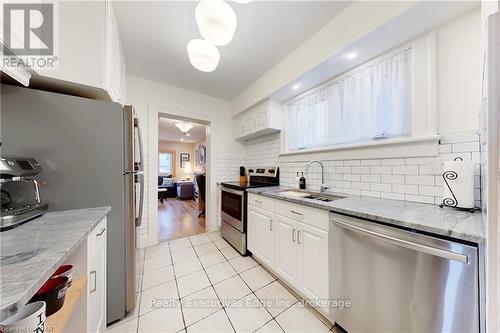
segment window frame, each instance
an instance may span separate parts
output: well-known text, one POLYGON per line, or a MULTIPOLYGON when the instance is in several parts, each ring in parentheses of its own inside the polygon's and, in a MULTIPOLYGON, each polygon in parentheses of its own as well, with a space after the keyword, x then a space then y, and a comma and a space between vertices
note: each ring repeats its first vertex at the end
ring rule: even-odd
POLYGON ((158 160, 158 173, 160 176, 164 176, 169 175, 165 173, 160 171, 161 165, 161 160, 160 155, 163 154, 169 154, 172 156, 171 161, 171 170, 172 170, 171 174, 173 178, 175 177, 176 169, 175 164, 176 156, 176 152, 172 150, 161 150, 163 151, 159 151, 158 160))
POLYGON ((399 153, 404 152, 404 143, 421 142, 428 142, 433 152, 439 138, 437 126, 437 56, 436 31, 431 31, 380 55, 341 74, 334 77, 307 91, 284 102, 284 106, 289 103, 315 92, 338 80, 371 66, 397 53, 410 48, 412 49, 412 87, 411 132, 409 136, 390 137, 386 139, 375 140, 301 149, 289 149, 288 140, 288 134, 289 113, 285 111, 285 121, 287 125, 283 127, 281 138, 281 149, 280 156, 293 155, 343 150, 362 150, 365 155, 367 150, 374 149, 379 151, 374 155, 382 153, 381 157, 394 155, 393 151, 385 147, 381 151, 380 147, 387 146, 395 146, 399 153))

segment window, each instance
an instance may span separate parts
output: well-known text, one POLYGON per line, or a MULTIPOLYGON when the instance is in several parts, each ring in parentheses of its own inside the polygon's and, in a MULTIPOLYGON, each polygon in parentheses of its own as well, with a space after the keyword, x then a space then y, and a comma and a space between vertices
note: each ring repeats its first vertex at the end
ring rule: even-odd
POLYGON ((366 142, 385 138, 409 136, 412 131, 412 83, 413 79, 412 64, 412 49, 408 48, 354 69, 346 74, 336 78, 293 100, 286 105, 287 115, 287 139, 286 144, 289 151, 304 149, 325 147, 351 143, 366 142))
POLYGON ((163 152, 159 154, 159 174, 164 175, 173 175, 173 153, 167 152, 163 152))

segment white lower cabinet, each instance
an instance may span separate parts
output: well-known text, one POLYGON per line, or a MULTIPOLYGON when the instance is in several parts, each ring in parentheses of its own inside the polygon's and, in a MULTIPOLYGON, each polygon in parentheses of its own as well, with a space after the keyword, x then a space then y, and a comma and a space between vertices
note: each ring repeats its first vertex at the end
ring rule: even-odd
POLYGON ((328 306, 322 307, 329 297, 329 236, 328 231, 329 215, 327 211, 276 200, 276 205, 267 205, 270 209, 275 207, 275 211, 265 210, 257 207, 252 203, 257 202, 269 201, 269 198, 252 195, 253 200, 249 200, 248 211, 248 248, 254 256, 269 268, 286 283, 304 297, 305 299, 318 302, 316 307, 323 315, 328 316, 328 306), (270 242, 270 237, 274 237, 274 243, 270 242))
POLYGON ((288 218, 277 215, 275 215, 276 228, 275 237, 275 272, 284 280, 293 286, 297 285, 297 256, 298 252, 296 240, 296 222, 288 218))
MULTIPOLYGON (((298 289, 306 298, 323 302, 327 301, 329 296, 329 258, 328 253, 329 249, 328 240, 328 232, 308 225, 304 223, 298 223, 298 229, 297 242, 299 250, 298 261, 298 289)), ((323 310, 328 312, 328 306, 324 306, 323 310)))
POLYGON ((274 229, 273 213, 255 207, 249 206, 248 209, 248 248, 252 253, 256 257, 269 267, 274 267, 274 229))
POLYGON ((87 332, 95 333, 100 332, 104 332, 106 328, 106 247, 106 218, 95 229, 88 237, 87 244, 88 244, 87 289, 87 332))

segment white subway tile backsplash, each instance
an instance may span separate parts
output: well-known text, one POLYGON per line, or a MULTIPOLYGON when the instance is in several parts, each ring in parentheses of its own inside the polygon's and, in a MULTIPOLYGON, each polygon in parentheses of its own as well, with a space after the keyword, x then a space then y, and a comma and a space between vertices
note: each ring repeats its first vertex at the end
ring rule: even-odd
POLYGON ((419 193, 417 185, 397 184, 393 184, 392 186, 393 192, 397 193, 410 194, 417 194, 419 193))
POLYGON ((370 172, 370 167, 368 166, 353 166, 352 169, 352 173, 355 174, 369 174, 370 172))
POLYGON ((361 178, 359 174, 344 174, 344 175, 343 179, 347 181, 354 181, 358 182, 362 179, 359 178, 361 178))
POLYGON ((366 182, 376 183, 380 183, 381 181, 381 175, 369 174, 362 174, 361 177, 361 181, 366 182))
POLYGON ((416 175, 406 175, 405 178, 405 183, 407 184, 426 185, 434 185, 434 176, 416 175))
POLYGON ((347 160, 345 161, 344 162, 344 166, 360 166, 360 160, 347 160))
POLYGON ((419 193, 420 195, 429 196, 439 196, 442 194, 443 190, 443 188, 439 186, 434 186, 420 185, 419 188, 419 193))
POLYGON ((361 190, 361 195, 364 196, 374 197, 379 198, 381 197, 381 193, 379 192, 371 191, 361 190))
POLYGON ((361 165, 364 166, 374 166, 381 165, 381 160, 371 159, 367 160, 361 160, 361 165))
POLYGON ((381 161, 381 165, 404 165, 404 159, 402 158, 398 158, 396 159, 382 159, 381 161))
POLYGON ((370 173, 373 174, 390 174, 392 173, 392 169, 391 166, 370 166, 370 173))
POLYGON ((435 198, 430 196, 425 196, 415 195, 405 194, 405 201, 417 202, 422 203, 434 204, 435 200, 435 198))
POLYGON ((419 173, 419 169, 418 165, 406 165, 402 166, 393 166, 392 168, 393 174, 400 175, 413 174, 415 175, 419 173))
POLYGON ((352 182, 352 188, 354 189, 365 190, 369 190, 370 188, 370 183, 358 182, 352 182))
POLYGON ((398 193, 388 193, 382 192, 381 194, 381 198, 386 199, 400 200, 404 200, 404 194, 398 193))
POLYGON ((335 184, 335 187, 342 188, 352 188, 352 183, 347 181, 337 181, 333 184, 335 184))
POLYGON ((430 158, 420 158, 416 157, 418 158, 405 158, 405 164, 408 165, 426 165, 429 161, 430 158))
MULTIPOLYGON (((351 195, 363 195, 388 199, 403 200, 426 203, 441 203, 442 191, 444 184, 441 175, 432 175, 428 162, 437 157, 429 156, 407 158, 403 156, 399 158, 343 160, 331 160, 323 161, 325 168, 325 183, 331 187, 328 191, 344 193, 351 195)), ((296 172, 304 172, 307 162, 303 161, 281 162, 279 158, 281 143, 280 132, 267 135, 246 141, 246 153, 244 159, 223 157, 217 160, 217 180, 237 179, 240 164, 249 167, 276 165, 280 167, 280 181, 283 186, 294 186, 296 172)), ((478 165, 475 169, 475 194, 476 204, 481 205, 480 199, 481 177, 479 163, 482 157, 479 151, 479 136, 474 132, 444 134, 441 138, 439 148, 439 162, 451 161, 457 157, 461 157, 465 160, 472 161, 478 165)), ((308 188, 319 190, 321 175, 321 169, 315 165, 310 168, 308 178, 308 188)))
POLYGON ((381 181, 382 183, 399 184, 404 184, 405 179, 404 176, 405 175, 381 175, 381 181))
POLYGON ((345 166, 341 167, 336 167, 336 172, 339 173, 351 173, 352 171, 352 167, 350 166, 345 166))
POLYGON ((392 186, 391 184, 375 183, 370 183, 370 190, 374 191, 383 192, 391 192, 392 190, 392 186))

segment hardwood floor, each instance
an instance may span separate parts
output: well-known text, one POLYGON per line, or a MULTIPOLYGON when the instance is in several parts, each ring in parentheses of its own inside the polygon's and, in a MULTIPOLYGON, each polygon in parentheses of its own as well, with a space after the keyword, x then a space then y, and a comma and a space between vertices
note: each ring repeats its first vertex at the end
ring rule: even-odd
POLYGON ((163 242, 184 237, 206 232, 204 217, 198 218, 199 213, 198 208, 197 201, 193 200, 182 200, 174 198, 163 199, 163 204, 158 201, 158 230, 160 242, 163 242))

